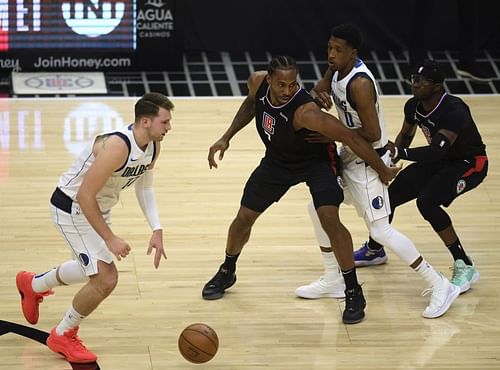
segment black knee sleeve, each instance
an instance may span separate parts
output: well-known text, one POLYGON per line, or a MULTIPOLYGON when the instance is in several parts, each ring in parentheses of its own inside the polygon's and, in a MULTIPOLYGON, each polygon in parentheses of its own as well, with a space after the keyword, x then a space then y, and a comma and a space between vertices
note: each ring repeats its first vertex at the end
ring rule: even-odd
POLYGON ((434 202, 430 199, 425 197, 419 197, 416 202, 419 210, 424 219, 428 221, 436 232, 439 232, 447 228, 451 224, 451 220, 447 213, 441 208, 440 204, 434 202))

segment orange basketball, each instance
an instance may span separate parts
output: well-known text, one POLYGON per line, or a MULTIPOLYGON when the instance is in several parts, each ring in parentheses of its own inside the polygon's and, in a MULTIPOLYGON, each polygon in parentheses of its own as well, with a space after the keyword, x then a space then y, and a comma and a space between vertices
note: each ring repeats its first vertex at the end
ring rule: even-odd
POLYGON ((219 342, 217 334, 212 328, 205 324, 201 323, 195 323, 186 327, 181 333, 178 340, 178 347, 180 352, 185 359, 193 363, 204 363, 212 359, 215 355, 218 349, 219 342))

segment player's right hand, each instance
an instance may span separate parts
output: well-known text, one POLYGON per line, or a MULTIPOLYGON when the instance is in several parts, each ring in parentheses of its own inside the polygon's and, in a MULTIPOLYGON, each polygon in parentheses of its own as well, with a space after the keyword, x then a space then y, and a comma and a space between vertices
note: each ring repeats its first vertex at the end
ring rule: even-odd
POLYGON ((318 93, 316 92, 314 95, 314 101, 322 108, 328 110, 333 106, 333 102, 330 94, 326 92, 323 91, 318 93))
POLYGON ((214 158, 216 152, 220 152, 218 157, 219 161, 223 159, 224 153, 229 147, 229 141, 226 140, 221 138, 212 145, 209 149, 208 158, 209 166, 210 170, 212 167, 217 168, 218 168, 217 162, 216 162, 214 158))
POLYGON ((399 172, 402 168, 402 166, 395 166, 387 167, 386 165, 386 169, 383 174, 379 174, 379 176, 381 180, 384 184, 388 185, 391 180, 394 179, 399 172))
POLYGON ((121 262, 121 258, 125 258, 130 252, 131 248, 128 243, 124 240, 115 236, 107 241, 106 240, 106 244, 109 250, 115 255, 119 262, 120 260, 121 262))

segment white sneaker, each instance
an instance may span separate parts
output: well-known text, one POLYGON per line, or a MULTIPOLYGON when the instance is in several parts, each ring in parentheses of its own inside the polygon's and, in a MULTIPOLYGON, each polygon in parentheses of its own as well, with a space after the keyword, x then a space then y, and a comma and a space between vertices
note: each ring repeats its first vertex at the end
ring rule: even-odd
POLYGON ((295 294, 299 297, 309 299, 317 299, 326 297, 333 298, 345 298, 345 291, 346 287, 344 281, 342 277, 332 280, 328 280, 323 276, 317 280, 309 284, 300 287, 295 290, 295 294))
POLYGON ((429 304, 423 312, 422 316, 426 318, 436 318, 441 316, 446 313, 454 300, 459 296, 460 292, 460 288, 455 285, 450 283, 448 279, 441 275, 442 281, 436 285, 431 287, 427 289, 422 292, 422 296, 424 296, 431 292, 432 292, 429 304))

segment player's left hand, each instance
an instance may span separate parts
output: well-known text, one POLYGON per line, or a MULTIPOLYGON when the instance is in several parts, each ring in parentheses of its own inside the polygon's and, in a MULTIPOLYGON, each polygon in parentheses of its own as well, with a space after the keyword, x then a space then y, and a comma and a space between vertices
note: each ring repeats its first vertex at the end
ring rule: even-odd
POLYGON ((392 160, 392 163, 395 164, 401 159, 397 157, 398 151, 396 146, 392 141, 388 141, 388 142, 385 147, 387 149, 390 151, 390 156, 392 160))
POLYGON ((164 259, 167 259, 164 248, 163 243, 163 236, 162 229, 161 229, 153 231, 154 232, 149 242, 149 246, 147 251, 147 255, 151 255, 153 249, 155 249, 154 264, 154 265, 157 270, 160 264, 160 263, 162 255, 164 259))
POLYGON ((391 141, 389 140, 387 144, 386 143, 385 148, 389 150, 390 152, 390 156, 393 157, 395 153, 395 144, 391 141))

